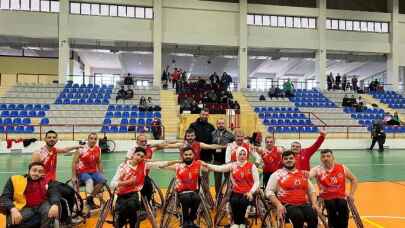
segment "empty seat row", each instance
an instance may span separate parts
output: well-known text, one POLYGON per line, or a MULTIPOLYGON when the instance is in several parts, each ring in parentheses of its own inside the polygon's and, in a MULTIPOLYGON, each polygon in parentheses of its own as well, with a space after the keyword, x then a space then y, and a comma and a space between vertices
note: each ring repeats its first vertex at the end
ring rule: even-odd
POLYGON ((109 105, 108 107, 108 111, 139 111, 139 107, 136 105, 109 105))
POLYGON ((135 131, 138 133, 150 132, 151 129, 149 127, 141 126, 118 126, 112 125, 114 126, 108 126, 106 125, 102 127, 101 131, 105 133, 122 133, 135 132, 135 131))
POLYGON ((114 112, 109 111, 106 113, 106 117, 111 118, 152 118, 156 117, 157 118, 161 118, 161 113, 159 112, 135 112, 137 111, 129 112, 122 112, 118 111, 114 112))
MULTIPOLYGON (((384 110, 383 109, 373 108, 368 108, 364 110, 363 109, 362 113, 373 113, 375 114, 380 113, 384 114, 384 110)), ((344 110, 344 112, 349 113, 358 113, 355 108, 351 107, 346 107, 342 110, 344 110)))
POLYGON ((77 94, 69 93, 63 93, 58 96, 58 99, 68 98, 73 99, 82 99, 80 98, 89 99, 87 98, 96 99, 110 99, 111 97, 111 95, 109 94, 97 94, 93 93, 89 94, 83 94, 75 93, 77 94))
POLYGON ((107 105, 109 104, 109 100, 107 99, 102 99, 104 100, 98 99, 85 99, 81 98, 83 99, 57 99, 55 102, 55 104, 69 104, 76 105, 74 104, 85 105, 83 104, 92 105, 107 105))
POLYGON ((67 83, 65 86, 65 88, 113 88, 113 85, 108 85, 102 84, 104 85, 92 84, 80 84, 80 85, 76 83, 72 84, 74 83, 67 83))
POLYGON ((62 91, 62 93, 81 93, 85 94, 92 93, 106 93, 111 94, 113 90, 112 89, 102 88, 64 88, 62 91))
POLYGON ((299 109, 296 107, 255 107, 254 111, 257 113, 260 112, 299 112, 299 109))
POLYGON ((29 118, 22 118, 24 119, 18 118, 0 118, 0 125, 27 125, 31 124, 31 119, 29 118))
POLYGON ((305 119, 306 117, 304 113, 259 113, 259 117, 262 119, 270 119, 268 118, 282 119, 286 118, 291 119, 291 118, 298 119, 305 119))
POLYGON ((384 114, 382 113, 373 114, 367 113, 354 113, 350 115, 352 116, 351 117, 355 119, 382 119, 384 118, 384 114))
POLYGON ((333 108, 337 106, 332 102, 297 102, 294 104, 298 107, 311 107, 328 108, 333 108))
POLYGON ((4 104, 0 104, 0 110, 37 110, 35 111, 43 110, 43 111, 51 109, 49 104, 6 104, 2 103, 4 104))
POLYGON ((0 126, 0 133, 33 133, 34 131, 34 127, 32 126, 0 126))
POLYGON ((46 115, 45 111, 32 111, 34 110, 28 111, 15 111, 17 110, 12 111, 8 111, 6 110, 1 112, 1 117, 44 117, 46 115))
MULTIPOLYGON (((388 133, 405 133, 405 126, 385 126, 384 129, 385 132, 388 133)), ((372 130, 372 126, 370 124, 367 128, 369 132, 370 131, 372 130)))
POLYGON ((265 119, 264 121, 263 119, 263 124, 267 126, 272 125, 312 125, 312 122, 308 119, 304 120, 306 119, 295 120, 297 119, 289 120, 291 119, 274 119, 268 120, 270 119, 265 119))
MULTIPOLYGON (((129 119, 121 119, 120 124, 123 125, 151 125, 153 120, 154 119, 149 118, 145 119, 141 118, 133 118, 129 119)), ((106 125, 110 125, 112 124, 112 120, 110 119, 104 119, 103 124, 106 125)))
POLYGON ((298 126, 288 127, 276 126, 278 127, 268 127, 268 132, 273 133, 273 132, 280 133, 299 133, 297 132, 306 133, 313 133, 318 132, 318 131, 317 127, 312 126, 296 127, 298 126))
POLYGON ((291 99, 292 101, 303 102, 327 102, 328 100, 327 98, 323 97, 292 97, 291 99))

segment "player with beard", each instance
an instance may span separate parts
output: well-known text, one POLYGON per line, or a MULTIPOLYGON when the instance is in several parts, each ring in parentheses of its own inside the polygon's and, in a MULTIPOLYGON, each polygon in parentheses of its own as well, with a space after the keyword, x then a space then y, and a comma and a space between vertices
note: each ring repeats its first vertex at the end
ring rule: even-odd
POLYGON ((230 199, 230 203, 232 210, 232 219, 234 224, 230 228, 242 228, 246 227, 246 223, 245 218, 246 210, 253 200, 253 195, 257 190, 259 188, 260 182, 258 171, 255 165, 247 160, 248 156, 248 153, 246 149, 242 147, 238 147, 236 152, 237 156, 237 161, 226 164, 220 166, 208 164, 202 164, 210 170, 217 172, 229 172, 232 185, 232 191, 230 199))
POLYGON ((51 181, 56 181, 57 156, 58 153, 66 153, 83 147, 81 146, 76 146, 61 148, 56 148, 55 146, 58 141, 58 136, 56 132, 51 130, 46 132, 44 141, 46 145, 42 146, 39 151, 33 152, 32 157, 32 162, 40 162, 44 164, 45 172, 45 178, 48 182, 51 181))
POLYGON ((317 205, 317 197, 314 188, 309 179, 308 171, 298 170, 295 165, 296 163, 294 152, 290 151, 284 151, 282 155, 283 168, 278 170, 272 174, 268 182, 265 192, 266 196, 270 198, 272 204, 276 206, 279 218, 284 219, 286 217, 290 219, 293 224, 293 227, 302 227, 306 221, 308 228, 316 228, 318 223, 317 213, 321 213, 319 208, 317 205))
POLYGON ((128 220, 131 228, 136 226, 137 216, 135 216, 141 206, 139 198, 139 193, 143 187, 145 177, 149 169, 154 168, 163 168, 177 163, 181 161, 165 161, 157 162, 149 161, 144 159, 146 153, 144 148, 137 147, 132 158, 127 160, 120 164, 111 182, 111 186, 115 191, 118 196, 116 203, 116 210, 118 214, 118 228, 124 227, 128 220))
POLYGON ((195 159, 195 154, 192 147, 184 147, 182 157, 182 162, 166 168, 172 170, 176 172, 176 180, 175 189, 178 194, 179 200, 181 204, 184 224, 183 223, 182 227, 186 228, 194 228, 199 227, 193 222, 197 217, 197 211, 200 204, 201 200, 198 193, 199 185, 199 180, 201 171, 209 171, 202 165, 206 164, 202 161, 195 159))
POLYGON ((40 228, 46 228, 50 227, 51 220, 59 216, 59 210, 58 208, 60 197, 59 193, 48 188, 48 182, 44 177, 45 173, 45 169, 43 164, 39 162, 34 162, 29 165, 28 174, 23 176, 17 175, 10 177, 5 186, 2 194, 0 198, 0 208, 11 216, 7 216, 7 224, 9 224, 15 228, 22 228, 35 226, 38 227, 37 220, 40 228))
POLYGON ((265 147, 263 148, 258 148, 257 150, 258 152, 261 156, 263 163, 263 187, 266 187, 268 181, 272 173, 273 173, 280 168, 282 168, 282 160, 281 155, 283 151, 283 148, 275 146, 275 138, 272 136, 268 136, 266 137, 265 138, 265 147))
POLYGON ((315 177, 320 189, 320 196, 324 201, 328 216, 328 223, 330 228, 348 228, 349 211, 346 198, 353 198, 355 192, 357 188, 357 179, 346 166, 343 165, 336 162, 333 153, 330 149, 321 150, 321 165, 311 169, 310 174, 310 178, 315 177), (346 195, 346 179, 350 181, 351 184, 350 193, 346 195))
POLYGON ((315 140, 314 144, 307 148, 302 148, 300 142, 296 141, 291 144, 291 151, 294 153, 296 161, 296 167, 297 169, 309 171, 310 169, 310 160, 312 156, 320 147, 324 141, 327 133, 326 133, 325 129, 320 129, 320 134, 316 141, 315 140))

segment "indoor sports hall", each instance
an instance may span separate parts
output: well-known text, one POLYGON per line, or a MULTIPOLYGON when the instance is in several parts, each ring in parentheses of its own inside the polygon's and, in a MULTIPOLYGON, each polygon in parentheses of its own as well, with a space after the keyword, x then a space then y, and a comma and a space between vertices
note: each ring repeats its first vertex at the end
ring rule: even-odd
MULTIPOLYGON (((287 169, 286 151, 294 151, 294 168, 314 185, 316 205, 311 202, 311 193, 306 196, 307 204, 313 209, 318 226, 334 228, 327 200, 322 197, 321 177, 309 178, 311 168, 325 167, 324 149, 332 150, 333 164, 344 165, 343 198, 348 211, 348 228, 405 228, 405 153, 405 14, 405 1, 399 0, 95 0, 0 0, 0 227, 30 227, 24 223, 34 218, 31 227, 40 227, 43 222, 38 214, 29 218, 24 213, 20 226, 12 226, 18 214, 34 202, 35 189, 29 166, 39 155, 40 166, 48 172, 48 158, 54 160, 56 179, 60 185, 74 192, 72 200, 59 191, 56 216, 51 220, 49 227, 120 227, 121 187, 114 186, 115 174, 126 165, 135 171, 144 164, 146 171, 129 174, 141 188, 146 186, 146 181, 138 181, 138 175, 152 181, 151 199, 139 189, 133 191, 139 207, 128 215, 128 224, 134 216, 140 228, 203 227, 259 227, 268 228, 297 227, 279 189, 270 197, 263 179, 266 173, 264 155, 274 147, 279 160, 273 173, 287 169), (260 183, 250 199, 246 192, 241 195, 249 201, 242 224, 237 224, 239 212, 232 206, 238 183, 232 165, 241 163, 238 156, 243 146, 247 153, 246 164, 255 166, 246 178, 242 173, 242 182, 260 183), (180 167, 188 167, 186 150, 193 151, 193 164, 202 160, 197 172, 195 189, 188 191, 196 194, 200 200, 195 212, 183 210, 180 167), (106 180, 98 194, 88 193, 88 189, 97 189, 81 179, 81 173, 88 165, 82 156, 96 148, 92 162, 106 180), (228 167, 231 177, 218 181, 211 164, 228 167), (352 179, 346 175, 350 171, 358 181, 357 190, 351 193, 352 179), (144 153, 146 160, 138 164, 135 155, 144 153), (305 155, 310 167, 298 167, 305 155), (301 147, 297 155, 292 146, 298 143, 301 147), (283 218, 279 214, 283 207, 287 211, 283 218), (192 219, 183 213, 196 213, 192 219), (161 167, 171 162, 175 164, 167 168, 161 167), (24 184, 15 182, 18 176, 24 184), (282 204, 273 203, 276 197, 282 204), (267 148, 270 139, 274 145, 267 148), (313 150, 309 155, 302 151, 313 150), (151 163, 159 164, 160 170, 151 163), (211 170, 207 177, 205 169, 211 170)), ((51 180, 44 188, 40 199, 51 202, 51 180)), ((184 178, 192 178, 191 167, 184 178)), ((304 227, 312 226, 306 221, 304 227)))

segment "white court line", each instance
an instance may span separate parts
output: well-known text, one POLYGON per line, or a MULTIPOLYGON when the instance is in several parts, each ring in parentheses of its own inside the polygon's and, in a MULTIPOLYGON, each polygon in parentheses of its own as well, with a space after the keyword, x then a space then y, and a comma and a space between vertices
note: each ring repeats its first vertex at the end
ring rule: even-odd
POLYGON ((383 219, 392 219, 405 220, 405 217, 401 216, 361 216, 363 219, 363 217, 366 218, 373 218, 380 219, 378 218, 383 219))

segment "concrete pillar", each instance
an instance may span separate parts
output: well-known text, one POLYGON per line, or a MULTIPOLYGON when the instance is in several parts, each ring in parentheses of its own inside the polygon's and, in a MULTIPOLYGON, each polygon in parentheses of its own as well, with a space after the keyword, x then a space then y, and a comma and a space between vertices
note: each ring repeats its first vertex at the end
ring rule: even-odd
POLYGON ((161 84, 162 64, 162 11, 163 13, 162 6, 162 0, 154 0, 153 3, 154 14, 153 25, 153 87, 158 88, 160 88, 161 84))
POLYGON ((58 79, 60 84, 64 84, 66 80, 66 76, 71 74, 70 73, 70 49, 68 33, 68 28, 69 6, 69 1, 60 1, 60 11, 58 15, 59 18, 58 23, 59 21, 58 28, 59 26, 58 41, 58 79))
POLYGON ((319 15, 317 23, 317 28, 319 36, 319 47, 316 51, 315 56, 316 56, 315 67, 315 73, 317 81, 319 84, 319 88, 321 91, 326 90, 327 86, 326 77, 327 59, 326 46, 326 0, 317 0, 317 6, 319 10, 319 15))
POLYGON ((391 52, 387 56, 387 81, 384 82, 389 85, 384 86, 389 90, 399 91, 399 44, 400 46, 399 39, 399 0, 389 0, 389 7, 392 11, 391 15, 390 32, 390 36, 391 52))
POLYGON ((247 0, 240 0, 240 23, 239 44, 239 73, 240 89, 247 89, 248 71, 248 51, 247 53, 248 47, 247 41, 248 37, 247 12, 247 0))

